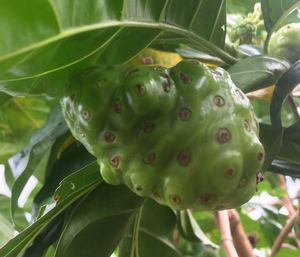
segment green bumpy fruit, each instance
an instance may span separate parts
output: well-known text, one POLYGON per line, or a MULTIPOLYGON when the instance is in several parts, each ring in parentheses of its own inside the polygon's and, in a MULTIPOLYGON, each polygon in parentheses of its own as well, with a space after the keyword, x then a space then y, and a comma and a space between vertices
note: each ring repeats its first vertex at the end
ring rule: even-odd
POLYGON ((220 68, 210 69, 196 60, 183 60, 171 69, 159 67, 101 66, 91 67, 75 77, 66 88, 66 93, 61 102, 65 118, 73 134, 97 159, 102 177, 107 183, 116 185, 123 183, 138 195, 152 197, 158 202, 179 210, 190 208, 209 210, 217 210, 237 207, 249 200, 256 190, 256 174, 261 169, 264 156, 264 149, 258 138, 258 127, 254 113, 247 97, 234 85, 226 71, 220 68))
POLYGON ((283 58, 287 59, 290 63, 294 63, 298 60, 300 59, 300 23, 292 23, 284 26, 280 28, 277 32, 273 33, 273 34, 270 39, 268 49, 268 54, 274 56, 283 58))
POLYGON ((231 32, 230 35, 232 42, 234 42, 238 41, 240 45, 241 44, 251 44, 256 35, 256 32, 257 28, 255 24, 253 22, 245 20, 237 24, 233 27, 231 32))

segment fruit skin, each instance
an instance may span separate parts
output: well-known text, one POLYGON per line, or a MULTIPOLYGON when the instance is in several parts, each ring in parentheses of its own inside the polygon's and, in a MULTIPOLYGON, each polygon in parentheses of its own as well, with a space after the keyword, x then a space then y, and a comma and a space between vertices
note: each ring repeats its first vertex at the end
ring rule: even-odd
POLYGON ((239 44, 251 44, 253 41, 256 35, 257 27, 252 21, 244 20, 234 26, 233 27, 230 34, 231 40, 233 42, 239 42, 239 44))
POLYGON ((274 56, 283 58, 287 59, 290 63, 294 63, 298 60, 300 59, 300 23, 290 23, 280 28, 277 32, 273 33, 273 34, 270 39, 268 49, 268 54, 274 56))
POLYGON ((193 208, 205 210, 218 210, 238 207, 249 200, 256 191, 256 173, 261 169, 264 157, 264 149, 258 138, 258 127, 253 110, 247 97, 234 85, 226 71, 220 68, 209 68, 195 60, 183 60, 171 69, 159 67, 93 66, 74 77, 66 88, 65 96, 61 100, 63 113, 72 133, 97 159, 103 179, 110 184, 125 184, 136 194, 153 198, 158 202, 178 210, 193 208))

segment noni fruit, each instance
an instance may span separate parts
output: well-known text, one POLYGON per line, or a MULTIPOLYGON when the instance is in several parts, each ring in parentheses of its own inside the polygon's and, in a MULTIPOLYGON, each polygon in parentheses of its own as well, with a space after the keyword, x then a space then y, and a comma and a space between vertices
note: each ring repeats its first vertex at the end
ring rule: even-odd
POLYGON ((268 49, 268 54, 274 56, 283 58, 287 59, 290 63, 294 63, 298 60, 300 59, 300 23, 292 23, 284 26, 280 28, 277 32, 273 33, 273 34, 270 39, 268 49))
POLYGON ((64 115, 72 133, 97 159, 102 177, 107 183, 116 185, 123 183, 140 196, 152 197, 158 202, 179 210, 190 208, 209 210, 217 210, 237 207, 249 200, 256 190, 256 175, 260 171, 264 157, 264 149, 258 138, 258 125, 250 103, 246 96, 234 85, 226 71, 220 68, 210 68, 195 60, 183 60, 170 69, 160 67, 130 66, 94 66, 75 76, 66 87, 66 92, 61 102, 64 115))

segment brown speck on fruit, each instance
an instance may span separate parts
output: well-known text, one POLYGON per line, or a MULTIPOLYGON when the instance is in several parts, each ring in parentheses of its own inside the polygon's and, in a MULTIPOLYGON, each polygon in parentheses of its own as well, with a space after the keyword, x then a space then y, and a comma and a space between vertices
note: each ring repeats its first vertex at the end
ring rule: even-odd
POLYGON ((221 107, 225 105, 225 101, 223 97, 219 95, 215 95, 217 96, 214 96, 213 101, 216 106, 221 107))
POLYGON ((105 131, 104 136, 104 138, 105 142, 109 143, 113 143, 115 141, 116 137, 111 131, 105 131))
POLYGON ((179 112, 178 117, 179 115, 180 120, 185 121, 189 120, 192 114, 191 110, 190 110, 187 108, 182 108, 179 112))
POLYGON ((111 164, 114 168, 118 168, 120 164, 121 158, 121 156, 117 155, 113 157, 110 162, 111 162, 111 164))
POLYGON ((216 195, 215 195, 211 193, 204 193, 204 194, 200 196, 200 202, 204 205, 209 205, 214 203, 214 201, 215 203, 217 199, 216 195))
POLYGON ((85 109, 83 109, 81 113, 84 120, 89 121, 91 117, 91 115, 89 111, 85 109))
POLYGON ((174 205, 178 205, 181 204, 182 200, 181 199, 178 195, 173 194, 169 196, 169 198, 170 202, 174 205))
POLYGON ((57 195, 56 196, 55 194, 54 199, 57 203, 60 199, 61 198, 57 195))
POLYGON ((239 182, 238 187, 242 187, 246 186, 248 179, 246 177, 242 177, 239 182))
POLYGON ((246 131, 250 132, 250 126, 248 120, 244 120, 243 125, 246 131))
POLYGON ((145 164, 151 164, 155 163, 156 159, 156 154, 152 152, 153 153, 148 153, 148 154, 144 156, 143 160, 145 164))
POLYGON ((145 89, 144 85, 140 84, 137 84, 136 87, 136 92, 138 96, 142 96, 146 93, 146 89, 145 89))
POLYGON ((159 199, 161 198, 159 197, 161 197, 159 192, 157 191, 153 192, 153 194, 154 198, 159 199))
POLYGON ((116 113, 121 113, 122 109, 121 101, 118 99, 116 99, 114 103, 113 108, 116 113))
POLYGON ((183 83, 188 84, 192 82, 192 80, 187 74, 180 72, 180 78, 183 83))
POLYGON ((236 89, 235 91, 238 96, 243 100, 246 98, 244 96, 239 89, 236 89))
POLYGON ((226 178, 231 178, 235 176, 236 174, 236 169, 232 167, 228 167, 227 170, 226 168, 224 174, 226 178))
POLYGON ((197 65, 199 64, 199 61, 195 60, 190 60, 190 63, 197 65))
POLYGON ((144 123, 144 127, 143 129, 145 133, 149 133, 153 131, 155 127, 155 123, 148 121, 144 123))
POLYGON ((231 136, 230 131, 226 128, 220 128, 217 133, 216 138, 218 142, 222 144, 225 143, 229 142, 231 140, 231 136))
POLYGON ((170 92, 171 88, 171 84, 168 82, 163 82, 162 85, 163 89, 166 93, 170 92))
POLYGON ((142 60, 143 64, 148 65, 155 63, 154 62, 153 58, 149 56, 145 56, 147 57, 143 57, 142 60))
POLYGON ((135 190, 140 192, 144 189, 140 186, 137 186, 136 185, 135 190))
POLYGON ((257 184, 261 183, 264 179, 263 173, 260 171, 259 170, 256 174, 256 184, 257 184))
POLYGON ((264 153, 261 151, 260 150, 257 156, 257 160, 259 161, 262 161, 264 158, 264 153))
POLYGON ((181 150, 178 154, 177 157, 177 161, 179 165, 183 166, 187 166, 191 162, 192 156, 191 151, 186 149, 185 150, 181 150))

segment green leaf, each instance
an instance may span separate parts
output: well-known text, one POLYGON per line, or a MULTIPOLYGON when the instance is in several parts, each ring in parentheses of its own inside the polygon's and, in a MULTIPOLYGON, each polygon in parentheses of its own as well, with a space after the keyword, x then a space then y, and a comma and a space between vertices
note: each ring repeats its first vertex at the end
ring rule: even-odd
POLYGON ((261 0, 261 4, 265 27, 268 32, 271 33, 280 21, 287 17, 290 13, 294 11, 295 9, 300 7, 300 1, 298 0, 261 0))
POLYGON ((1 108, 0 111, 0 163, 5 163, 9 157, 15 154, 23 148, 27 143, 30 138, 31 133, 35 130, 39 128, 45 123, 47 116, 49 112, 49 108, 44 98, 40 97, 11 97, 6 95, 0 94, 0 102, 1 100, 1 96, 6 98, 4 102, 0 103, 1 108))
POLYGON ((214 243, 210 241, 201 229, 197 222, 193 216, 190 210, 185 210, 183 211, 179 211, 177 214, 178 222, 177 220, 178 225, 178 229, 180 232, 181 236, 190 241, 201 242, 206 245, 208 245, 214 248, 219 248, 214 243))
POLYGON ((256 2, 257 4, 258 0, 242 0, 244 1, 236 0, 227 0, 227 12, 230 13, 237 13, 246 15, 251 12, 252 12, 255 4, 256 2))
POLYGON ((139 197, 133 193, 125 186, 113 186, 103 183, 78 204, 69 218, 64 229, 64 231, 59 241, 55 257, 79 257, 83 256, 90 257, 109 257, 112 253, 125 233, 128 226, 132 218, 136 213, 137 208, 143 203, 144 199, 139 197))
MULTIPOLYGON (((59 140, 55 143, 51 153, 50 160, 54 160, 48 162, 47 172, 47 176, 45 180, 44 184, 40 191, 36 194, 34 199, 32 209, 35 218, 41 205, 45 203, 48 199, 53 197, 55 190, 59 185, 62 180, 69 175, 77 171, 87 165, 95 161, 95 157, 90 154, 82 145, 77 142, 73 143, 66 149, 61 153, 61 147, 65 147, 61 144, 66 144, 66 138, 63 140, 59 140)), ((71 136, 68 132, 67 139, 71 136)))
POLYGON ((168 31, 175 35, 179 34, 187 41, 196 45, 204 47, 230 64, 236 60, 222 50, 224 45, 226 18, 226 8, 224 0, 208 0, 198 1, 188 0, 183 2, 174 0, 153 1, 147 0, 133 0, 129 1, 121 0, 112 1, 108 0, 95 0, 75 2, 71 0, 60 1, 56 0, 43 4, 38 0, 33 0, 28 4, 15 0, 0 3, 0 35, 0 91, 14 95, 39 94, 43 93, 54 96, 59 96, 62 92, 63 87, 71 74, 98 62, 109 64, 121 64, 132 58, 145 47, 152 43, 162 31, 168 31))
POLYGON ((280 149, 282 143, 283 135, 284 130, 283 129, 281 118, 281 111, 283 104, 287 97, 298 84, 299 84, 300 80, 299 71, 300 73, 300 61, 298 61, 280 78, 274 90, 270 107, 270 116, 272 125, 273 135, 275 135, 273 138, 273 142, 269 150, 266 154, 266 156, 264 164, 264 168, 267 169, 273 160, 277 155, 280 149))
POLYGON ((161 205, 157 203, 152 199, 148 199, 144 205, 141 208, 131 228, 123 240, 120 246, 119 257, 150 257, 154 256, 175 257, 183 257, 176 247, 173 241, 173 236, 176 226, 176 217, 174 213, 170 208, 161 205))
POLYGON ((56 198, 58 201, 57 205, 34 223, 16 236, 0 249, 0 257, 15 257, 25 250, 26 248, 48 223, 69 207, 72 204, 80 198, 85 195, 91 191, 102 182, 102 178, 100 177, 99 168, 96 162, 71 175, 62 181, 61 185, 58 189, 56 198))
POLYGON ((9 162, 13 173, 16 178, 15 182, 12 189, 11 205, 12 217, 17 227, 22 228, 23 224, 18 223, 18 220, 14 218, 17 216, 18 210, 18 199, 30 177, 36 172, 38 167, 46 156, 47 153, 52 146, 56 139, 65 133, 68 129, 65 123, 61 113, 60 108, 55 108, 51 113, 48 121, 46 125, 42 128, 33 133, 29 145, 20 153, 11 158, 10 158, 9 162))
POLYGON ((242 60, 238 62, 234 65, 229 68, 229 72, 234 83, 244 92, 249 92, 275 84, 282 75, 288 70, 290 66, 287 62, 273 57, 265 56, 254 56, 242 60))
POLYGON ((300 253, 300 250, 296 249, 281 248, 279 252, 276 255, 276 257, 298 257, 300 253))
POLYGON ((14 236, 15 230, 13 226, 9 220, 0 213, 0 247, 1 247, 5 244, 14 236))

